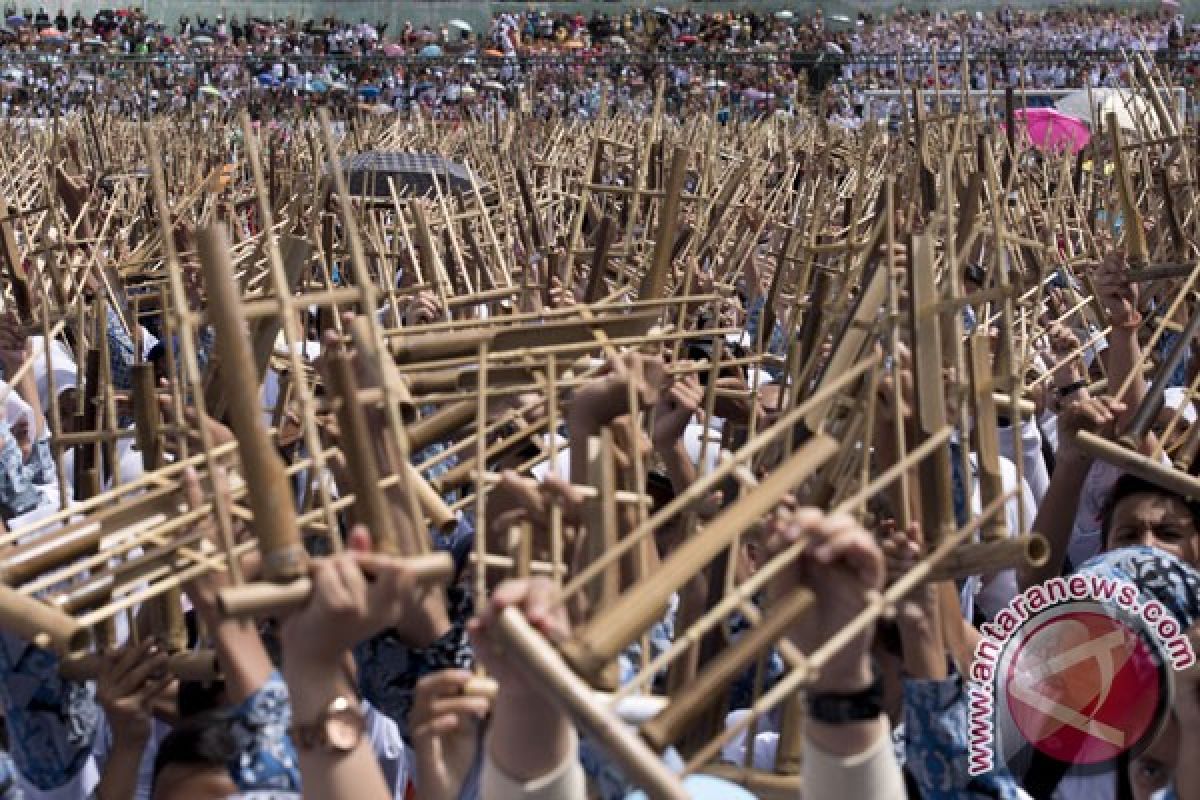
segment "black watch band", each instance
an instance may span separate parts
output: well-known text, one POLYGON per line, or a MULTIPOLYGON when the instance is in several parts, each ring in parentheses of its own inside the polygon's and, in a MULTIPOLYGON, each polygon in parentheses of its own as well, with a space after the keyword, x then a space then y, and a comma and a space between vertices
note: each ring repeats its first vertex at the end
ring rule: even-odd
POLYGON ((827 724, 842 724, 874 720, 883 714, 883 686, 882 675, 877 665, 872 661, 873 680, 870 685, 860 691, 846 694, 838 693, 809 693, 807 697, 807 707, 809 718, 827 724))
POLYGON ((1056 389, 1055 392, 1059 399, 1064 399, 1070 395, 1088 387, 1088 383, 1082 380, 1078 380, 1056 389))

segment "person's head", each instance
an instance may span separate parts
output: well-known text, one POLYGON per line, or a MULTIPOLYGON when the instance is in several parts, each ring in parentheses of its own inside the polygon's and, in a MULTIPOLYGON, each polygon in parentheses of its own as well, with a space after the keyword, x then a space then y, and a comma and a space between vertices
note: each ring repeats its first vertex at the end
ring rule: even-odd
POLYGON ((1104 543, 1106 551, 1137 545, 1149 546, 1171 553, 1192 567, 1200 567, 1200 506, 1178 495, 1133 475, 1125 474, 1118 480, 1109 496, 1104 519, 1104 543))
POLYGON ((204 713, 185 721, 161 741, 155 760, 152 787, 152 800, 225 800, 239 791, 232 779, 228 765, 237 754, 238 750, 226 718, 218 713, 204 713))

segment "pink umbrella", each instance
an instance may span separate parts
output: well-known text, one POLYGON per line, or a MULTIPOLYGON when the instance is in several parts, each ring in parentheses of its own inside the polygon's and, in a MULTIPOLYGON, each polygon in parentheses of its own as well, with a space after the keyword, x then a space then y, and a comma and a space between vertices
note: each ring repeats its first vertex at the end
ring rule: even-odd
POLYGON ((385 56, 390 57, 397 57, 404 54, 404 48, 396 43, 389 43, 383 47, 385 56))
POLYGON ((1014 116, 1018 121, 1018 126, 1024 129, 1034 147, 1046 151, 1059 151, 1068 149, 1075 155, 1090 142, 1091 133, 1086 123, 1051 108, 1029 108, 1014 111, 1014 116))

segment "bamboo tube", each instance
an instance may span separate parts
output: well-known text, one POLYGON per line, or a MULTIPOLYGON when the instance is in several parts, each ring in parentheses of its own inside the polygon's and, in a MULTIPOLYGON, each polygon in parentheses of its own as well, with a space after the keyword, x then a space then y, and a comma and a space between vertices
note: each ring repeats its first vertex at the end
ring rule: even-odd
POLYGON ((91 639, 90 632, 72 618, 32 598, 24 596, 10 587, 0 584, 0 627, 11 632, 43 649, 52 649, 61 655, 85 651, 91 639))
MULTIPOLYGON (((996 411, 992 394, 992 376, 990 370, 990 343, 986 332, 978 331, 969 336, 967 351, 971 385, 974 396, 975 417, 972 432, 977 456, 979 488, 981 501, 988 505, 996 497, 1003 494, 1003 480, 1000 468, 1000 458, 996 411)), ((982 537, 990 541, 1003 539, 1007 534, 1006 520, 996 516, 982 528, 982 537)))
MULTIPOLYGON (((357 382, 349 356, 343 350, 332 355, 330 368, 331 388, 340 399, 337 413, 341 438, 341 450, 345 458, 355 498, 355 516, 357 521, 366 525, 371 537, 374 551, 393 556, 400 554, 400 547, 390 508, 379 487, 379 469, 375 454, 375 448, 365 414, 357 399, 357 382)), ((401 487, 408 482, 402 479, 401 487)))
POLYGON ((217 333, 216 344, 221 363, 220 378, 225 386, 231 426, 241 445, 239 451, 244 467, 244 476, 249 487, 248 498, 255 517, 254 531, 262 550, 264 574, 270 581, 287 582, 303 576, 307 570, 307 556, 299 537, 294 499, 285 477, 283 464, 263 428, 257 393, 249 389, 258 386, 252 356, 239 309, 239 299, 230 261, 227 236, 223 227, 209 227, 199 231, 198 244, 209 292, 209 307, 217 333))
POLYGON ((599 330, 612 338, 644 336, 653 326, 660 315, 656 312, 641 312, 586 319, 557 319, 544 321, 538 324, 465 331, 457 333, 424 333, 401 338, 389 338, 388 347, 398 364, 428 361, 449 357, 466 356, 477 350, 481 342, 489 341, 489 350, 494 354, 523 349, 592 342, 594 338, 594 331, 599 330))
POLYGON ((445 408, 433 415, 420 420, 407 427, 408 440, 410 452, 415 454, 432 444, 443 440, 460 431, 473 420, 476 411, 474 402, 468 400, 459 402, 445 408))
POLYGON ((454 531, 458 524, 457 516, 446 503, 442 496, 431 486, 410 462, 405 462, 403 467, 408 474, 407 478, 408 488, 415 492, 421 509, 428 520, 430 526, 438 530, 444 535, 448 535, 454 531))
MULTIPOLYGON (((218 591, 218 607, 223 616, 230 617, 278 616, 299 608, 306 604, 313 590, 310 578, 304 577, 284 584, 258 583, 227 587, 218 591)), ((417 586, 432 588, 447 585, 454 577, 454 563, 450 554, 440 552, 396 559, 405 566, 405 572, 417 586)))
POLYGON ((1150 262, 1150 255, 1143 226, 1143 218, 1138 208, 1123 151, 1123 136, 1115 113, 1109 112, 1106 116, 1106 126, 1109 134, 1112 151, 1111 155, 1115 169, 1115 181, 1124 219, 1122 227, 1125 237, 1126 258, 1133 267, 1138 268, 1145 266, 1150 262))
POLYGON ((159 433, 161 425, 160 421, 154 367, 146 363, 139 363, 132 366, 132 392, 137 446, 142 455, 143 465, 148 472, 156 469, 162 464, 162 454, 159 433))
POLYGON ((736 644, 723 650, 678 696, 674 696, 664 710, 640 728, 641 735, 657 750, 665 750, 683 734, 686 728, 711 700, 769 648, 804 614, 814 605, 814 595, 809 589, 799 588, 778 603, 773 603, 763 622, 745 634, 736 644))
POLYGON ((1163 464, 1136 451, 1112 442, 1088 431, 1081 431, 1076 436, 1076 445, 1086 453, 1113 465, 1186 498, 1193 499, 1200 498, 1200 479, 1163 464))
POLYGON ((623 722, 599 703, 585 682, 572 672, 551 645, 535 631, 515 608, 506 608, 496 620, 494 634, 508 651, 519 660, 534 677, 533 685, 550 699, 561 704, 579 725, 618 762, 633 783, 641 787, 656 800, 686 800, 688 793, 658 755, 647 748, 623 722))
MULTIPOLYGON (((606 214, 601 220, 596 236, 596 243, 584 294, 584 302, 590 305, 596 303, 604 296, 606 284, 605 279, 608 267, 609 252, 615 237, 617 224, 611 215, 606 214)), ((570 284, 564 284, 565 288, 570 288, 570 284)))
POLYGON ((687 167, 689 152, 681 146, 674 149, 663 202, 658 210, 658 225, 650 268, 643 280, 639 294, 642 299, 656 299, 664 295, 668 276, 671 265, 670 261, 679 224, 678 220, 683 188, 687 175, 687 167))
MULTIPOLYGON (((974 575, 986 575, 1012 568, 1043 566, 1048 560, 1050 555, 1049 545, 1043 536, 1037 533, 1015 537, 960 545, 946 556, 931 573, 929 581, 958 580, 974 575)), ((1002 513, 992 514, 991 519, 1004 521, 1002 513)))
POLYGON ((837 453, 842 445, 832 437, 819 432, 793 454, 791 458, 768 476, 761 484, 711 522, 704 530, 669 556, 651 578, 621 594, 614 603, 587 623, 572 640, 561 646, 565 658, 584 674, 597 674, 632 638, 648 628, 654 621, 656 613, 684 583, 730 545, 740 534, 777 504, 784 494, 796 487, 837 453))
MULTIPOLYGON (((942 351, 941 319, 937 314, 928 312, 926 307, 935 301, 938 295, 935 283, 932 237, 927 233, 913 238, 910 271, 912 297, 911 308, 914 335, 913 358, 913 377, 917 409, 915 420, 918 436, 923 439, 944 427, 947 419, 942 351)), ((918 465, 923 529, 927 542, 934 546, 955 529, 955 513, 951 480, 952 468, 949 449, 940 449, 918 465)))
POLYGON ((58 570, 81 556, 95 552, 103 538, 161 510, 169 509, 174 510, 176 489, 172 487, 152 489, 128 502, 106 509, 96 511, 79 521, 8 549, 0 563, 0 580, 13 587, 45 573, 58 570))

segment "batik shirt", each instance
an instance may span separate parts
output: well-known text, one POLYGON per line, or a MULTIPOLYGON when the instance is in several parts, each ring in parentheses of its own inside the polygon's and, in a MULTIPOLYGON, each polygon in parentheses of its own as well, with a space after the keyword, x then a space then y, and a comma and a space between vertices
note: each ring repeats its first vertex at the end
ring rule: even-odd
POLYGON ((229 764, 230 774, 242 792, 278 791, 300 792, 300 775, 298 759, 293 743, 287 733, 291 723, 291 706, 287 686, 279 672, 274 670, 265 683, 232 711, 230 718, 230 730, 238 747, 238 754, 229 764))
POLYGON ((967 774, 970 753, 967 697, 959 675, 955 673, 942 680, 923 680, 907 679, 903 680, 904 767, 916 781, 925 800, 964 800, 968 798, 996 798, 1000 800, 1017 800, 1025 796, 1010 773, 1001 769, 977 777, 967 774))
POLYGON ((28 513, 39 505, 42 496, 36 486, 49 484, 54 481, 55 470, 47 439, 45 435, 34 444, 27 460, 22 453, 20 446, 5 421, 0 420, 0 516, 7 519, 28 513))
POLYGON ((447 589, 447 603, 451 626, 449 631, 426 648, 411 648, 391 632, 385 632, 358 645, 354 651, 363 698, 397 723, 402 737, 409 739, 408 720, 416 684, 425 675, 444 669, 470 669, 474 661, 466 630, 466 622, 471 616, 473 607, 469 593, 460 585, 447 589))
POLYGON ((92 747, 101 717, 91 685, 64 680, 58 673, 58 659, 53 653, 34 646, 9 633, 0 632, 0 700, 3 704, 13 762, 28 784, 46 791, 62 786, 79 773, 92 753, 92 747))

